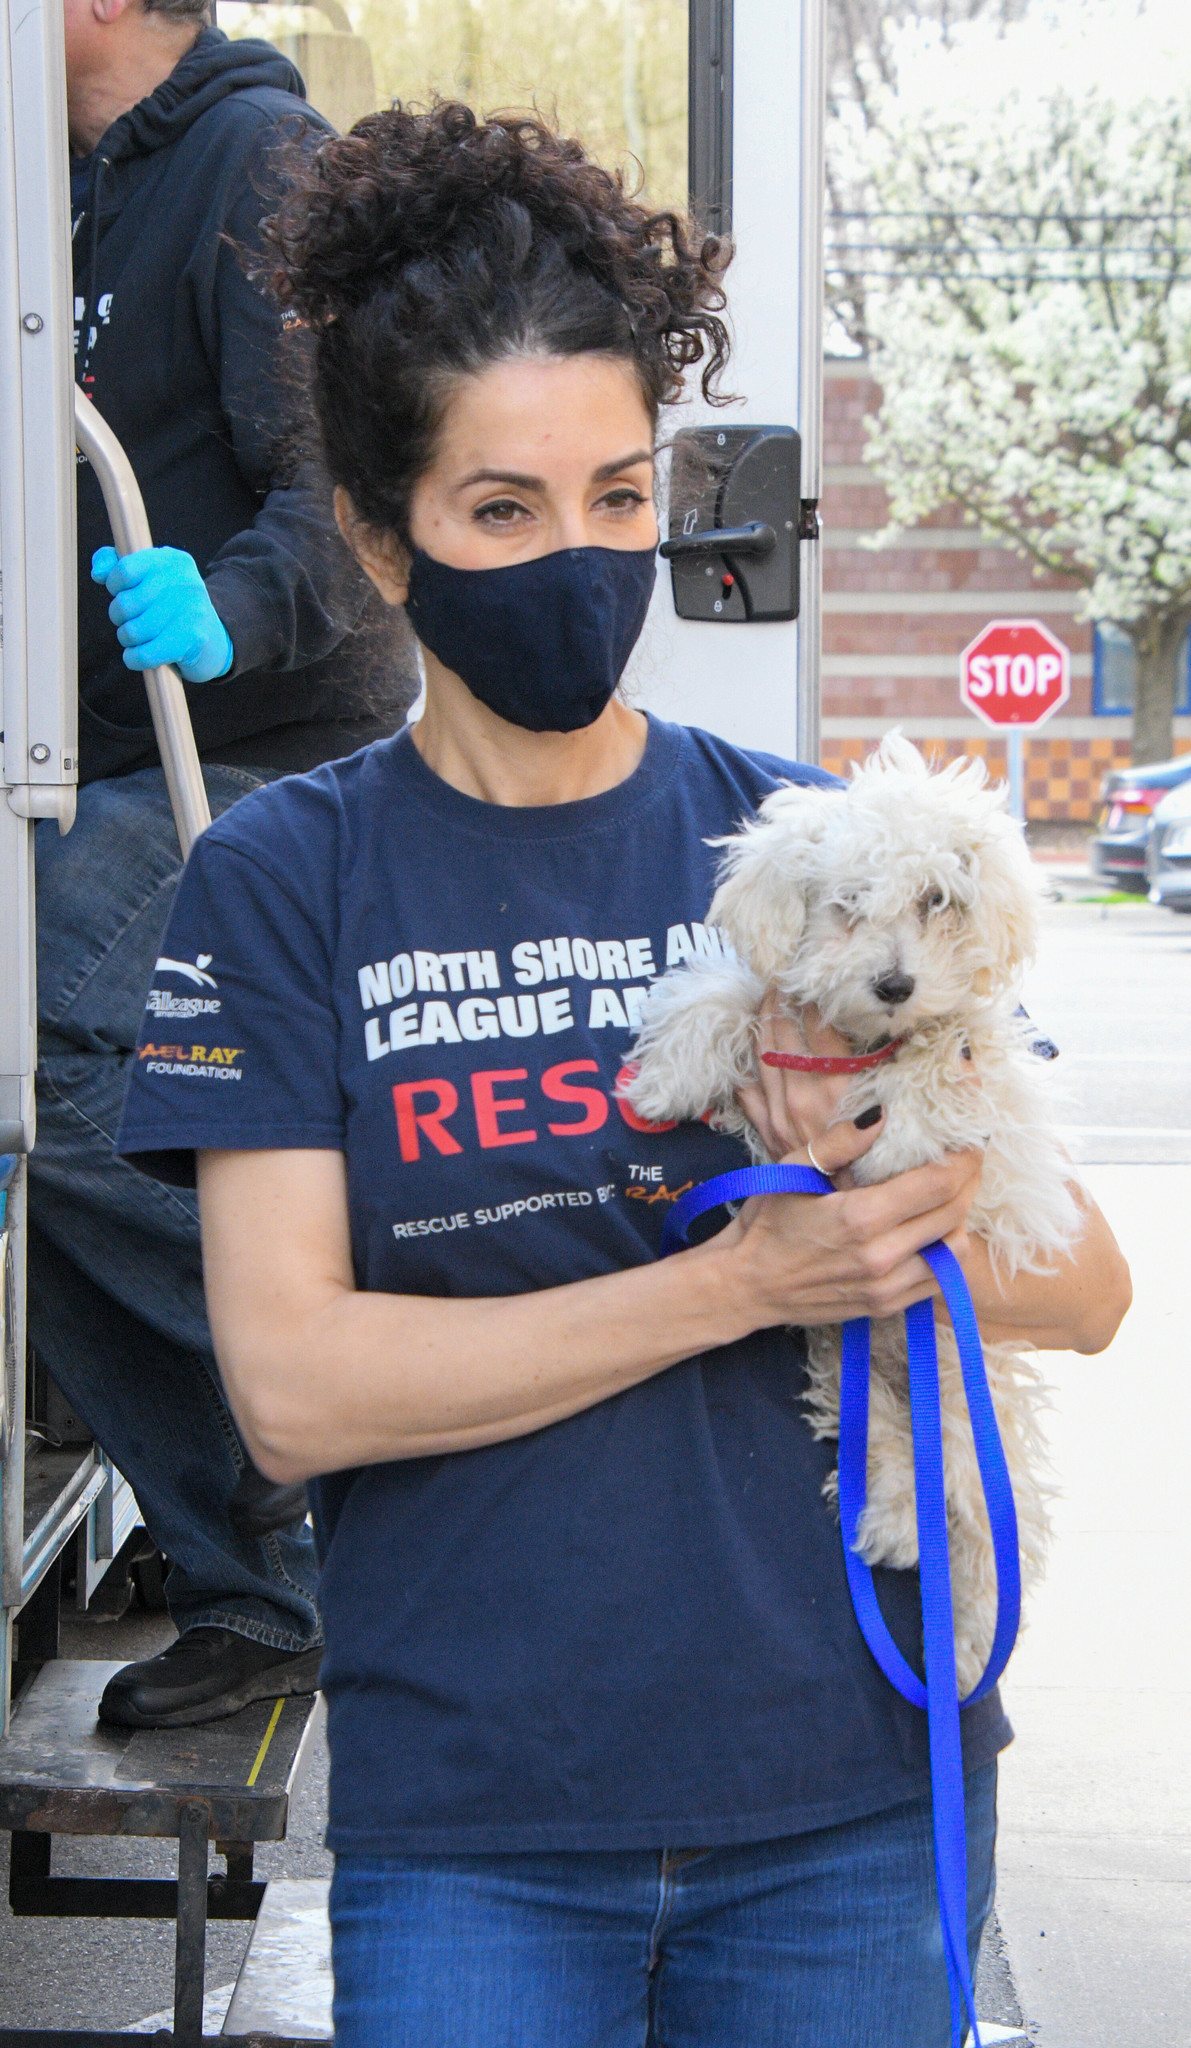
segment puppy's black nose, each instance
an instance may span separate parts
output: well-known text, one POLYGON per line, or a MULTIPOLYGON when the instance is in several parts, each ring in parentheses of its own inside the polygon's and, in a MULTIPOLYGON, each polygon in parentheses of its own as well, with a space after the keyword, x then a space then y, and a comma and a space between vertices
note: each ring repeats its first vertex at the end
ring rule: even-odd
POLYGON ((916 985, 914 978, 898 968, 888 972, 872 984, 874 993, 880 1002, 895 1006, 902 1005, 912 994, 916 985))

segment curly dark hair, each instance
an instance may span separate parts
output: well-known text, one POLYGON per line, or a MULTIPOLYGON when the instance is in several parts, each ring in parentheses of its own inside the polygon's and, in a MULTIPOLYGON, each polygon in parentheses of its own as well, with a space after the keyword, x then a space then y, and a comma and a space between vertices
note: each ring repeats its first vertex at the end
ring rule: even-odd
POLYGON ((633 366, 652 420, 680 395, 685 371, 701 361, 703 394, 713 402, 729 346, 720 279, 732 252, 725 240, 697 238, 689 224, 671 211, 652 212, 626 194, 622 178, 590 161, 579 142, 562 138, 537 117, 511 113, 480 121, 463 103, 439 102, 423 113, 394 104, 298 162, 280 205, 264 226, 267 278, 278 300, 314 332, 313 401, 330 476, 345 487, 361 519, 409 544, 409 508, 415 484, 432 464, 441 421, 457 380, 516 356, 594 353, 622 358, 633 366))

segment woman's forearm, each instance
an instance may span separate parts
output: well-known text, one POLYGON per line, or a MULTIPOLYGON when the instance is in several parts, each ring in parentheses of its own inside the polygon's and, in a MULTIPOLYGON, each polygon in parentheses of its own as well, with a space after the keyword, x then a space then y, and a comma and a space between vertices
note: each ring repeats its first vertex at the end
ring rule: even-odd
POLYGON ((753 1203, 709 1244, 670 1259, 537 1292, 493 1298, 447 1299, 356 1290, 348 1232, 344 1161, 338 1152, 200 1154, 199 1183, 208 1307, 216 1352, 234 1410, 256 1462, 268 1476, 286 1481, 359 1464, 470 1449, 530 1432, 610 1397, 673 1364, 767 1327, 891 1313, 931 1293, 931 1279, 916 1254, 922 1244, 960 1230, 977 1182, 972 1162, 964 1157, 829 1198, 777 1196, 753 1203))
POLYGON ((269 1475, 285 1481, 350 1466, 472 1449, 547 1426, 606 1399, 686 1357, 745 1335, 750 1319, 731 1284, 723 1256, 710 1247, 661 1264, 521 1296, 452 1300, 328 1288, 325 1299, 298 1316, 224 1327, 215 1301, 211 1309, 218 1353, 233 1404, 258 1462, 269 1475))
POLYGON ((986 1243, 972 1237, 961 1259, 983 1336, 990 1342, 1026 1342, 1045 1350, 1068 1349, 1091 1355, 1109 1344, 1130 1304, 1132 1293, 1128 1267, 1102 1214, 1075 1183, 1071 1185, 1085 1223, 1082 1234, 1068 1255, 1055 1261, 1053 1271, 1042 1274, 1019 1272, 1009 1281, 1000 1277, 986 1243))

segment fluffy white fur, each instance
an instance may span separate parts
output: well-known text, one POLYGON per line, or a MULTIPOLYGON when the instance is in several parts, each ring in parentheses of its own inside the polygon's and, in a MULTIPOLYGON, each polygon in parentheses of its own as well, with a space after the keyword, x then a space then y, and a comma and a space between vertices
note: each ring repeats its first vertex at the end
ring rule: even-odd
MULTIPOLYGON (((783 787, 762 803, 757 819, 728 841, 709 920, 724 940, 727 954, 674 969, 654 984, 634 1054, 638 1071, 625 1093, 636 1113, 653 1122, 703 1116, 747 1138, 756 1157, 767 1156, 737 1104, 737 1091, 756 1076, 759 1007, 767 987, 777 987, 792 1012, 810 1003, 860 1052, 903 1036, 896 1058, 855 1078, 839 1114, 849 1116, 878 1101, 887 1111, 882 1134, 854 1170, 859 1181, 878 1181, 952 1151, 980 1146, 986 1165, 969 1227, 987 1241, 1000 1272, 1045 1272, 1079 1235, 1079 1210, 1069 1187, 1070 1167, 1047 1120, 1046 1063, 1029 1052, 1029 1031, 1016 1016, 1019 979, 1036 943, 1037 892, 1024 840, 980 762, 957 763, 933 773, 906 739, 893 734, 841 790, 783 787), (899 1000, 889 1000, 890 975, 914 984, 899 1000)), ((939 1351, 960 1692, 969 1691, 983 1670, 995 1627, 996 1589, 991 1543, 954 1341, 941 1323, 939 1351)), ((873 1324, 868 1503, 860 1548, 869 1562, 912 1567, 918 1555, 904 1329, 900 1316, 873 1324)), ((988 1345, 985 1362, 1015 1492, 1025 1588, 1041 1576, 1049 1532, 1038 1412, 1044 1398, 1036 1365, 1009 1345, 988 1345)), ((840 1340, 836 1326, 809 1331, 808 1421, 818 1437, 838 1437, 840 1340)))

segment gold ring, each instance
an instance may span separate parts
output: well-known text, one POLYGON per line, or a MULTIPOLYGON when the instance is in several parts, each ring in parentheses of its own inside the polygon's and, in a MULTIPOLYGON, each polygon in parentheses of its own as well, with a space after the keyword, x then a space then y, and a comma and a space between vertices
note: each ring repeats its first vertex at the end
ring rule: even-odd
POLYGON ((815 1156, 812 1145, 808 1140, 806 1148, 808 1153, 808 1157, 814 1169, 827 1178, 831 1178, 831 1175, 822 1166, 815 1156))

